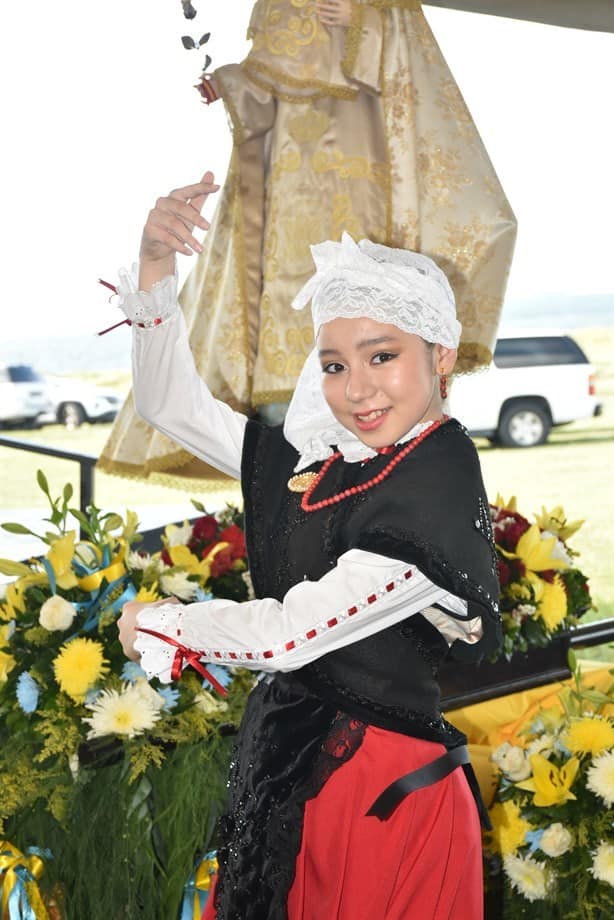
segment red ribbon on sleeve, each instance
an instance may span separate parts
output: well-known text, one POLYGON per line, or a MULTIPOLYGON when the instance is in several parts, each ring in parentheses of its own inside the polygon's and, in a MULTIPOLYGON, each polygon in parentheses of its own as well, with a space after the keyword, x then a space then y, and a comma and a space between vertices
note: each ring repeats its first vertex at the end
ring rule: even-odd
POLYGON ((171 670, 171 678, 175 681, 180 678, 185 664, 192 667, 211 683, 215 690, 223 697, 227 696, 227 691, 213 676, 200 661, 202 652, 188 648, 170 637, 155 631, 137 626, 137 631, 151 635, 163 641, 176 647, 176 651, 171 670))

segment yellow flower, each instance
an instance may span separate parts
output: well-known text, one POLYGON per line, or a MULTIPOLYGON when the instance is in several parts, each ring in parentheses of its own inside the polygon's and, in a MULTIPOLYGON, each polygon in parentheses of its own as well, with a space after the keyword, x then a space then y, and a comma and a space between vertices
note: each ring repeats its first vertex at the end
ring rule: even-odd
POLYGON ((569 563, 565 560, 552 555, 557 542, 556 536, 548 537, 543 539, 538 525, 534 524, 523 534, 518 541, 515 553, 511 553, 499 548, 501 553, 508 558, 517 558, 523 562, 527 571, 527 577, 531 580, 536 578, 536 573, 543 571, 565 569, 569 568, 569 563))
POLYGON ((77 579, 72 569, 72 561, 75 554, 75 531, 70 532, 54 540, 47 555, 47 557, 53 569, 56 579, 57 585, 64 590, 77 586, 77 579))
POLYGON ((104 650, 102 644, 94 640, 83 638, 76 638, 63 645, 53 664, 56 679, 61 689, 66 693, 76 702, 82 702, 88 690, 102 677, 109 671, 108 663, 104 658, 104 650))
POLYGON ((28 582, 25 576, 11 583, 6 586, 6 593, 1 605, 3 609, 1 619, 15 619, 26 610, 25 591, 28 586, 28 582))
POLYGON ((0 651, 0 684, 6 681, 11 670, 15 667, 16 663, 15 659, 7 653, 0 651))
POLYGON ((614 725, 608 720, 588 716, 573 721, 563 739, 565 746, 574 753, 590 753, 596 756, 614 745, 614 725))
POLYGON ((127 509, 124 526, 122 532, 122 537, 125 542, 129 543, 137 532, 139 525, 138 516, 136 512, 127 509))
POLYGON ((550 583, 540 579, 538 584, 534 584, 535 596, 538 603, 537 616, 541 618, 549 632, 553 632, 567 615, 567 594, 560 576, 555 576, 554 581, 550 583))
POLYGON ((514 853, 517 849, 525 843, 525 836, 527 831, 531 830, 532 825, 521 816, 519 804, 509 800, 502 803, 496 803, 489 812, 493 827, 493 840, 498 851, 504 856, 514 853))
POLYGON ((147 603, 156 601, 159 597, 158 590, 158 584, 156 580, 150 587, 142 585, 133 601, 147 603))
POLYGON ((609 806, 614 805, 614 751, 609 751, 594 759, 587 772, 587 788, 602 799, 609 806))
POLYGON ((575 800, 576 796, 570 791, 578 770, 579 761, 576 757, 572 758, 559 768, 540 754, 534 754, 529 757, 533 771, 533 776, 529 779, 515 784, 517 788, 523 789, 534 793, 533 804, 539 807, 546 807, 557 804, 562 804, 569 800, 575 800))
POLYGON ((196 575, 205 582, 210 577, 211 563, 219 551, 228 547, 229 543, 220 542, 209 552, 205 558, 201 560, 184 545, 177 545, 168 547, 168 552, 174 566, 179 566, 185 569, 191 575, 196 575))
POLYGON ((517 500, 516 496, 512 496, 507 502, 505 500, 499 492, 497 495, 494 504, 498 507, 510 511, 517 512, 517 500))
POLYGON ((153 706, 144 694, 135 686, 125 685, 120 692, 113 690, 102 691, 95 701, 87 707, 94 713, 91 717, 84 718, 84 722, 89 723, 91 727, 87 738, 94 738, 110 734, 117 734, 131 738, 153 728, 155 723, 160 717, 160 707, 153 706))
POLYGON ((564 542, 576 532, 583 524, 585 520, 578 520, 568 523, 562 506, 557 506, 548 512, 543 505, 541 515, 535 515, 536 521, 541 530, 546 530, 556 535, 564 542))

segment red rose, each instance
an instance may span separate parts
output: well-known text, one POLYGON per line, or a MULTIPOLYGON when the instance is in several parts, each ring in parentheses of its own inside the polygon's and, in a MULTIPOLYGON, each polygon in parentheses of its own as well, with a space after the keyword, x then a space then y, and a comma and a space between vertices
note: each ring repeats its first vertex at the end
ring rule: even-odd
POLYGON ((498 577, 501 588, 508 584, 510 580, 511 574, 510 568, 504 560, 498 558, 498 577))
POLYGON ((214 539, 217 533, 218 523, 214 516, 208 515, 197 519, 193 525, 192 540, 209 543, 214 539))
POLYGON ((232 557, 233 561, 245 557, 246 553, 246 549, 244 532, 237 525, 233 524, 221 531, 219 536, 220 540, 229 543, 232 551, 232 557))
POLYGON ((227 573, 232 568, 233 560, 231 547, 227 547, 217 552, 211 564, 211 577, 217 578, 227 573))

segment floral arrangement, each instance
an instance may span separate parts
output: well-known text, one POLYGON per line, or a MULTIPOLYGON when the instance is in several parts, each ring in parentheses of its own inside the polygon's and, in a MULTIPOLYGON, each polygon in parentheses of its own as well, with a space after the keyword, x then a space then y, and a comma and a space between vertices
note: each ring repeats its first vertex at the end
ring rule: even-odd
MULTIPOLYGON (((175 917, 197 853, 207 850, 214 819, 220 810, 230 745, 254 679, 250 672, 210 666, 209 671, 226 694, 223 698, 194 672, 186 672, 172 688, 147 679, 139 665, 124 658, 115 623, 126 600, 149 601, 173 595, 184 600, 203 600, 217 595, 245 600, 249 593, 241 515, 234 507, 214 516, 196 503, 202 514, 193 524, 168 525, 158 553, 139 552, 136 516, 129 510, 124 517, 90 506, 86 514, 69 507, 73 488, 66 486, 61 497, 52 498, 45 476, 39 471, 38 483, 50 502, 49 531, 38 535, 48 547, 46 554, 23 563, 0 559, 0 572, 14 577, 0 601, 0 836, 24 853, 33 842, 62 858, 45 861, 44 879, 57 889, 72 892, 65 916, 93 920, 116 916, 175 917), (78 539, 75 521, 86 538, 78 539), (130 914, 131 903, 144 905, 130 914), (185 794, 172 794, 178 784, 185 794), (166 864, 171 851, 174 865, 166 864)), ((10 533, 32 533, 20 524, 3 524, 10 533)))
POLYGON ((522 743, 517 745, 506 742, 492 753, 491 758, 500 772, 496 801, 490 811, 493 831, 489 839, 489 878, 491 885, 499 878, 503 888, 503 915, 507 918, 585 918, 589 920, 614 916, 614 724, 614 683, 606 693, 584 688, 574 655, 570 651, 570 666, 574 671, 575 685, 560 694, 561 706, 541 711, 538 716, 520 735, 522 743))
POLYGON ((504 639, 502 654, 509 659, 515 651, 526 652, 528 648, 547 645, 556 634, 561 633, 578 623, 581 616, 593 607, 586 577, 576 565, 577 552, 567 543, 584 521, 567 522, 562 506, 549 511, 544 507, 533 524, 518 512, 515 496, 507 502, 498 495, 495 503, 489 507, 497 554, 504 639))

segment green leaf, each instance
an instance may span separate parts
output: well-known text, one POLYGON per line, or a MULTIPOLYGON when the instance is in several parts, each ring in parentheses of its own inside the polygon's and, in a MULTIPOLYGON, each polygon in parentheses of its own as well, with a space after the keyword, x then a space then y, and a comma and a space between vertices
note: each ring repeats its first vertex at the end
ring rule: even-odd
POLYGON ((82 528, 87 534, 93 538, 95 538, 95 534, 94 530, 91 525, 89 518, 82 512, 78 509, 69 509, 71 515, 78 521, 82 528))
POLYGON ((22 535, 27 534, 37 536, 33 531, 23 525, 18 523, 8 522, 1 525, 3 529, 10 533, 22 535))
POLYGON ((573 674, 575 672, 578 666, 577 662, 577 658, 573 650, 574 649, 569 648, 567 655, 567 659, 568 665, 573 674))
POLYGON ((106 520, 105 520, 103 528, 104 532, 107 533, 118 528, 123 527, 124 522, 121 516, 117 514, 109 513, 111 514, 105 515, 106 520))
POLYGON ((42 470, 38 469, 36 474, 37 482, 41 490, 49 497, 50 495, 48 482, 46 477, 42 470))
POLYGON ((22 577, 22 576, 31 574, 31 569, 25 564, 7 559, 0 558, 0 573, 5 575, 22 577))
POLYGON ((192 498, 190 500, 193 505, 196 509, 197 510, 204 514, 208 513, 204 505, 200 502, 192 498))
POLYGON ((611 697, 597 690, 585 690, 581 693, 583 698, 598 705, 607 704, 612 702, 611 697))
POLYGON ((74 492, 73 487, 71 483, 67 483, 64 487, 63 493, 63 497, 65 505, 72 497, 74 492))

